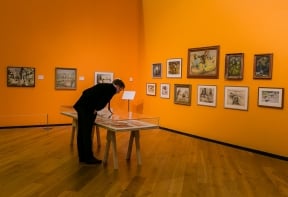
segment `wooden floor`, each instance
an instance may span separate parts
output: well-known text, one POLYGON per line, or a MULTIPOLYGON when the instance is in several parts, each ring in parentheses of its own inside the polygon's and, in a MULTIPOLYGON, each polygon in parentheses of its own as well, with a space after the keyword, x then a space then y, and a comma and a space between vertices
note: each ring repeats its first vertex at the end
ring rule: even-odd
MULTIPOLYGON (((71 126, 63 126, 53 128, 49 130, 41 128, 0 129, 0 197, 7 197, 38 196, 57 197, 75 196, 88 197, 109 196, 113 197, 144 196, 152 196, 223 197, 277 197, 288 196, 288 162, 263 156, 217 144, 161 130, 151 130, 141 131, 140 144, 141 142, 142 166, 137 166, 135 151, 133 146, 131 161, 125 160, 129 137, 127 132, 117 134, 117 143, 119 163, 119 170, 114 170, 113 165, 112 153, 110 152, 107 166, 97 165, 90 166, 78 164, 76 144, 70 147, 71 126)), ((95 155, 99 158, 103 158, 105 146, 105 140, 106 131, 100 130, 102 143, 100 148, 94 147, 95 155)))

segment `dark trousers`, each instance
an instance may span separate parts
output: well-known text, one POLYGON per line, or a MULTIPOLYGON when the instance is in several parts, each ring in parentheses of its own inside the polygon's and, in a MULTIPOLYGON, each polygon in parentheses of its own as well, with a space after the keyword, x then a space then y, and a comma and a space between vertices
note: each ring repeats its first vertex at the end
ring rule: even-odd
POLYGON ((77 140, 77 144, 79 160, 82 161, 86 161, 91 159, 95 156, 93 156, 92 143, 92 132, 94 123, 96 118, 96 114, 90 113, 84 110, 79 109, 78 111, 77 109, 78 119, 78 123, 77 140))

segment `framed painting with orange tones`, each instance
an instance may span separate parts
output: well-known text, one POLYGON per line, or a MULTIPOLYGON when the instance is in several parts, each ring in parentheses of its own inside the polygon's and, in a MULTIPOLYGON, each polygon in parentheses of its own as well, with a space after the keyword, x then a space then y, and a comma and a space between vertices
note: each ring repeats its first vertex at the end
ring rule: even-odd
POLYGON ((187 74, 187 78, 218 78, 219 68, 219 52, 220 46, 209 46, 211 47, 192 48, 188 49, 188 57, 187 74))

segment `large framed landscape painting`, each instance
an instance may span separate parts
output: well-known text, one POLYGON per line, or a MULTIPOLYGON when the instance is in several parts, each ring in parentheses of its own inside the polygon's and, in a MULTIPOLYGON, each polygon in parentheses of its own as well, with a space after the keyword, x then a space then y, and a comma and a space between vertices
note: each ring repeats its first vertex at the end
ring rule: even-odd
POLYGON ((220 46, 209 46, 211 47, 192 48, 188 49, 188 57, 187 74, 187 78, 218 78, 219 68, 219 50, 220 46))

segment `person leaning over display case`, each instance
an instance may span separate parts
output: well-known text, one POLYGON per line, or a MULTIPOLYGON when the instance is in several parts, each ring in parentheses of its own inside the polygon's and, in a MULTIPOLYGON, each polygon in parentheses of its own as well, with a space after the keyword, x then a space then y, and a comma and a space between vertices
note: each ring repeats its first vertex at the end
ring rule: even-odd
POLYGON ((114 95, 124 90, 125 86, 124 82, 120 79, 116 79, 111 83, 100 83, 83 91, 82 95, 74 105, 74 109, 77 111, 78 119, 77 143, 79 162, 89 164, 101 164, 102 161, 94 157, 92 147, 92 135, 93 125, 95 121, 97 115, 97 111, 102 110, 109 102, 108 108, 110 111, 110 101, 114 95))

